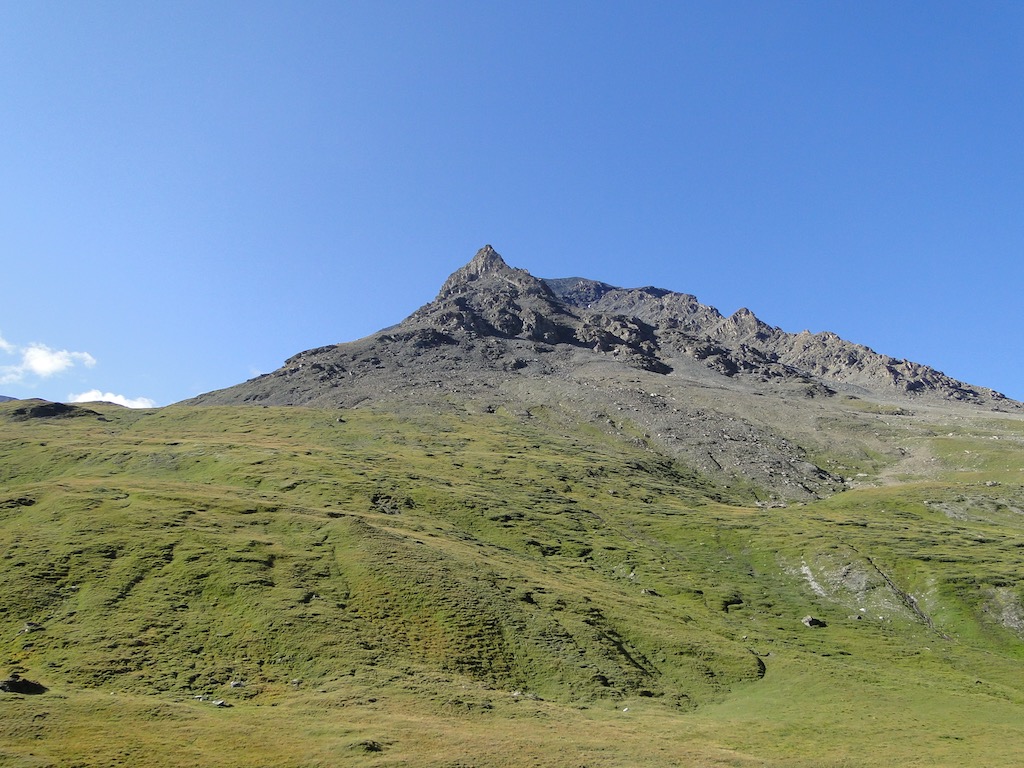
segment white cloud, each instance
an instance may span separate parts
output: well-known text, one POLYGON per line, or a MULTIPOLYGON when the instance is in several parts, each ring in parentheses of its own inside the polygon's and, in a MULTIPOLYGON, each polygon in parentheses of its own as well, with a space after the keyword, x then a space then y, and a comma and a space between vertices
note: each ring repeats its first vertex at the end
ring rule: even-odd
POLYGON ((74 403, 96 402, 98 401, 114 403, 129 408, 152 408, 157 407, 155 402, 148 398, 143 397, 135 398, 129 398, 123 395, 109 392, 104 393, 97 389, 93 389, 79 394, 70 394, 67 402, 74 403))
POLYGON ((22 350, 22 367, 27 371, 44 378, 60 373, 74 366, 77 360, 87 367, 93 367, 97 361, 87 352, 70 352, 66 350, 53 350, 44 345, 38 344, 33 344, 22 350))
POLYGON ((21 356, 20 362, 14 364, 0 365, 0 384, 18 383, 24 380, 26 376, 31 375, 42 378, 47 378, 64 372, 79 364, 89 367, 95 366, 97 361, 92 355, 86 352, 55 350, 41 343, 32 343, 24 347, 16 346, 0 336, 0 350, 8 354, 21 356))

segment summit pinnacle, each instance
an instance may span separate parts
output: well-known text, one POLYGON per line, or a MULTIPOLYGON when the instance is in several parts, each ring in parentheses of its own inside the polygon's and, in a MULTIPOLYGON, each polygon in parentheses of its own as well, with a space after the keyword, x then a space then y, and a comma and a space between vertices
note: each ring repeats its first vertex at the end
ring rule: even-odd
POLYGON ((486 282, 496 277, 503 283, 547 293, 547 288, 541 280, 530 275, 526 270, 510 267, 491 245, 484 245, 469 262, 455 272, 445 281, 438 295, 439 299, 463 292, 471 288, 475 291, 478 286, 471 285, 481 281, 486 282))

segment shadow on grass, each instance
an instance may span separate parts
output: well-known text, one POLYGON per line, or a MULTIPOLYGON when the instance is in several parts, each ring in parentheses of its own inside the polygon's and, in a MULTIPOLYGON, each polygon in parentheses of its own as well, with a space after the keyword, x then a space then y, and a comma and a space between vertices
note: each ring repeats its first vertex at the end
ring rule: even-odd
POLYGON ((21 677, 17 674, 13 674, 5 680, 0 680, 0 691, 11 693, 34 695, 45 693, 48 689, 40 683, 34 682, 21 677))

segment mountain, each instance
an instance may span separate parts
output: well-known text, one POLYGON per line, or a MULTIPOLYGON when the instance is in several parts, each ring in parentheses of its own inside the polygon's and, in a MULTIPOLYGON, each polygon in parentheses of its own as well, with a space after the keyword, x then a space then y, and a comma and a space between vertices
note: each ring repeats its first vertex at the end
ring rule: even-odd
POLYGON ((963 402, 986 407, 1018 407, 1000 393, 955 380, 927 366, 886 356, 827 332, 790 334, 762 322, 750 311, 742 308, 727 318, 692 296, 655 288, 624 289, 582 278, 538 279, 521 269, 509 267, 491 246, 484 246, 471 261, 447 278, 435 299, 398 324, 360 341, 310 350, 290 358, 281 369, 246 384, 199 398, 193 402, 250 402, 349 406, 365 397, 383 397, 379 386, 365 386, 366 379, 408 392, 432 385, 448 386, 443 378, 458 368, 462 389, 476 394, 499 385, 509 375, 565 375, 601 363, 720 385, 722 378, 741 378, 757 383, 809 384, 814 394, 832 395, 837 392, 897 399, 963 402))
POLYGON ((1018 767, 1024 738, 1024 414, 1018 404, 912 363, 903 365, 831 336, 786 335, 741 312, 728 319, 690 297, 653 288, 623 289, 580 278, 538 280, 486 248, 445 282, 436 298, 404 321, 365 339, 302 353, 273 374, 182 404, 145 410, 26 401, 0 403, 0 764, 26 768, 74 765, 257 768, 420 766, 438 768, 745 766, 883 768, 894 765, 1018 767))
POLYGON ((0 402, 5 402, 10 401, 15 399, 17 399, 12 397, 0 395, 0 402))
POLYGON ((747 485, 764 502, 825 496, 847 486, 839 467, 823 466, 809 458, 822 450, 821 412, 833 408, 827 402, 860 399, 908 408, 959 406, 1019 412, 1021 405, 994 391, 957 381, 927 366, 888 357, 829 333, 788 333, 764 323, 746 308, 726 317, 692 296, 655 288, 625 289, 582 278, 540 279, 509 265, 488 245, 445 281, 435 299, 396 325, 357 341, 309 350, 289 358, 280 369, 244 383, 189 400, 189 404, 256 404, 351 408, 378 405, 493 410, 502 407, 525 413, 543 406, 569 423, 586 422, 606 432, 635 431, 633 438, 703 473, 747 485))

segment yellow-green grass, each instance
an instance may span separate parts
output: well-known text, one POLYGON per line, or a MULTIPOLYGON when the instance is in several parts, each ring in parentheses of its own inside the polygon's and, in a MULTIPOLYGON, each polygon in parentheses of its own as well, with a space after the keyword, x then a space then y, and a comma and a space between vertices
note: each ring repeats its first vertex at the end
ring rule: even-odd
POLYGON ((928 436, 943 467, 917 479, 848 491, 823 501, 780 509, 755 508, 645 447, 536 416, 292 408, 170 408, 139 412, 104 405, 76 418, 11 420, 16 403, 0 409, 0 676, 14 671, 49 688, 42 696, 0 694, 0 764, 27 765, 447 765, 726 765, 807 766, 958 765, 981 753, 990 766, 1019 764, 1024 730, 1020 566, 1024 545, 1024 494, 1012 471, 1018 422, 980 422, 928 436), (956 464, 963 449, 977 453, 977 463, 956 464), (808 613, 827 622, 819 629, 800 623, 808 613))

